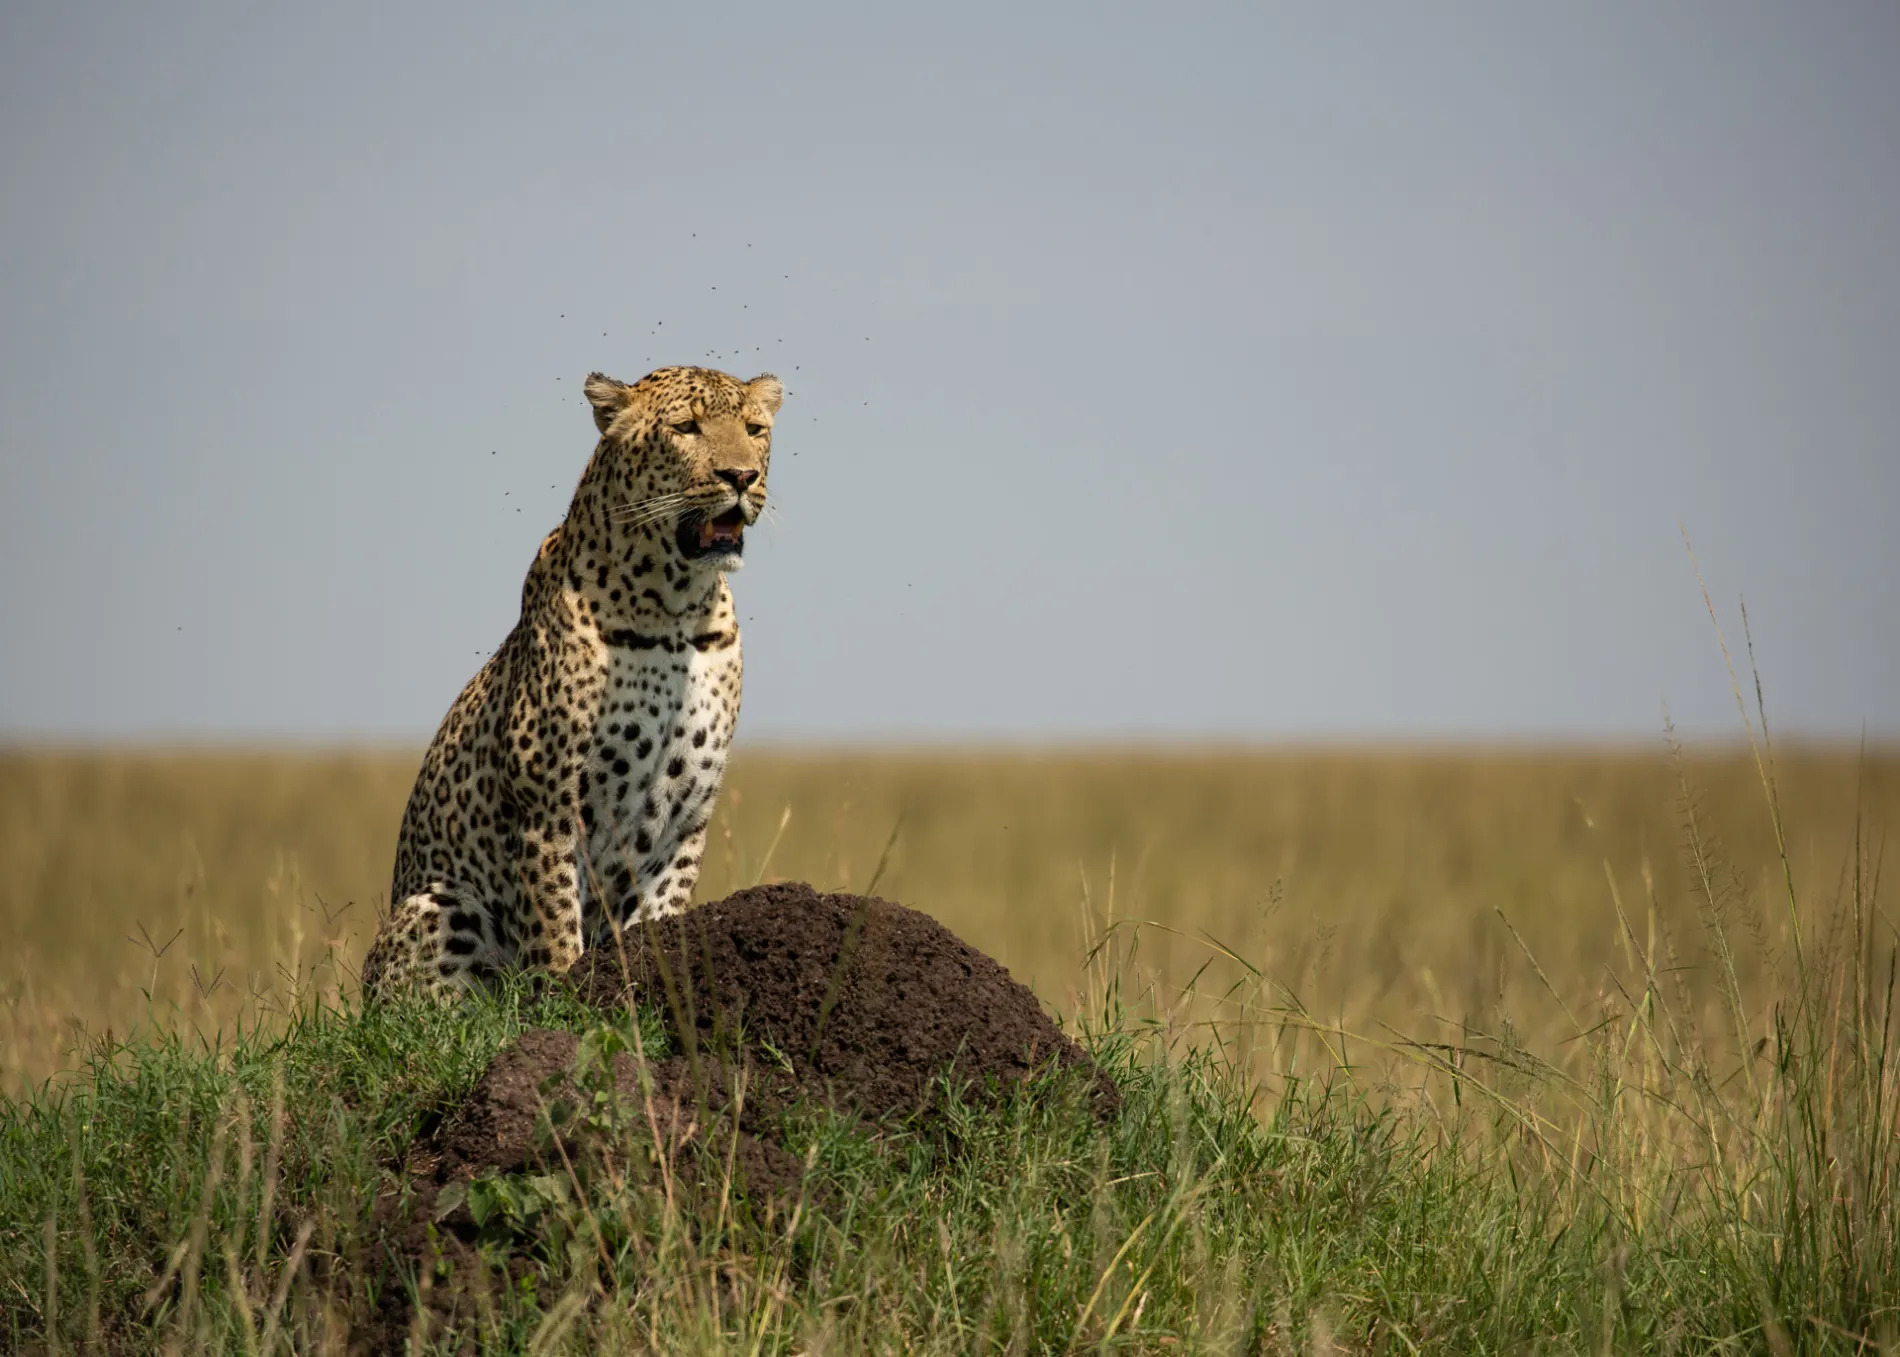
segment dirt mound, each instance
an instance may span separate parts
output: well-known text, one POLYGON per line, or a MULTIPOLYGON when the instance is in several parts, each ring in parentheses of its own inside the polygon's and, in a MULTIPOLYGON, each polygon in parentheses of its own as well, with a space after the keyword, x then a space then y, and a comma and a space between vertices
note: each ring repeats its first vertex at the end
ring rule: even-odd
MULTIPOLYGON (((821 893, 802 883, 755 887, 631 932, 620 950, 592 953, 569 976, 591 1004, 616 1008, 631 998, 659 1006, 683 1050, 744 1059, 760 1071, 762 1094, 817 1099, 877 1119, 923 1111, 932 1103, 938 1077, 950 1068, 974 1096, 1014 1083, 1046 1063, 1083 1067, 1088 1058, 1044 1013, 1034 995, 995 961, 968 945, 928 915, 878 898, 821 893)), ((1096 1099, 1108 1111, 1119 1101, 1111 1083, 1097 1075, 1096 1099)))
MULTIPOLYGON (((618 948, 588 956, 567 977, 585 1002, 611 1018, 632 1002, 660 1011, 675 1048, 666 1059, 644 1062, 606 1027, 592 1037, 532 1029, 496 1057, 469 1096, 411 1148, 400 1171, 409 1191, 387 1199, 382 1213, 391 1253, 431 1280, 423 1307, 442 1322, 470 1312, 472 1295, 501 1281, 491 1270, 497 1256, 507 1277, 520 1273, 572 1190, 587 1191, 588 1180, 663 1187, 663 1198, 688 1210, 700 1184, 723 1201, 728 1186, 767 1214, 796 1197, 823 1210, 828 1193, 805 1182, 806 1163, 784 1145, 784 1109, 813 1101, 882 1124, 930 1114, 950 1074, 968 1099, 986 1101, 1050 1064, 1084 1072, 1098 1116, 1119 1107, 1119 1091, 1044 1013, 1031 991, 928 916, 881 899, 818 892, 803 884, 757 887, 631 932, 618 948)), ((386 1287, 375 1342, 405 1333, 413 1313, 406 1287, 386 1287)))

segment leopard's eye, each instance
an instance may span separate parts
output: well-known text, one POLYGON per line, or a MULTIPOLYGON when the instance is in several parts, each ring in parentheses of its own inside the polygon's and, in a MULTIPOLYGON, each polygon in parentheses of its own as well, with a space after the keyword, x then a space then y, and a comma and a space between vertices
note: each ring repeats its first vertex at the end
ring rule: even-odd
POLYGON ((671 425, 672 431, 682 434, 696 434, 700 431, 696 420, 688 420, 671 425))
POLYGON ((752 423, 748 423, 745 427, 748 435, 755 438, 763 435, 766 431, 766 427, 760 424, 752 423))

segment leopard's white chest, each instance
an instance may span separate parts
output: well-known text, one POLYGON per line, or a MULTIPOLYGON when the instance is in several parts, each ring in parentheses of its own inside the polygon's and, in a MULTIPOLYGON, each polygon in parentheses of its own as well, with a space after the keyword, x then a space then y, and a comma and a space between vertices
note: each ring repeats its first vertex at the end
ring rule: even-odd
POLYGON ((652 903, 657 888, 674 889, 681 872, 680 848, 709 818, 722 781, 738 708, 740 663, 736 631, 696 634, 731 638, 722 645, 687 634, 657 639, 653 645, 611 647, 590 748, 583 758, 582 833, 577 849, 583 892, 583 920, 592 918, 602 902, 623 924, 637 908, 652 903))

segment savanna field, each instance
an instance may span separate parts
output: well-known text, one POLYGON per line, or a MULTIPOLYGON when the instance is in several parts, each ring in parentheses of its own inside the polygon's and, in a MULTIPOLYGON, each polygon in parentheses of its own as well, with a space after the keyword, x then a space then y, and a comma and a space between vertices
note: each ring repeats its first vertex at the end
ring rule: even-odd
POLYGON ((887 897, 928 913, 1025 981, 1122 1089, 1109 1121, 1036 1084, 916 1125, 867 1128, 817 1108, 788 1112, 784 1136, 808 1172, 801 1195, 747 1206, 737 1186, 701 1201, 661 1169, 494 1179, 467 1234, 493 1274, 481 1304, 431 1300, 428 1262, 399 1278, 377 1262, 375 1203, 400 1196, 394 1166, 526 1026, 566 1027, 598 1049, 666 1050, 666 1025, 644 1009, 616 1020, 521 987, 447 1013, 359 1013, 354 979, 382 899, 417 752, 8 752, 0 770, 0 1348, 41 1351, 530 1351, 1252 1352, 1895 1351, 1900 1343, 1900 1130, 1893 977, 1896 912, 1880 869, 1900 822, 1900 751, 1669 747, 1613 751, 1514 749, 739 754, 714 824, 698 899, 780 879, 887 897))

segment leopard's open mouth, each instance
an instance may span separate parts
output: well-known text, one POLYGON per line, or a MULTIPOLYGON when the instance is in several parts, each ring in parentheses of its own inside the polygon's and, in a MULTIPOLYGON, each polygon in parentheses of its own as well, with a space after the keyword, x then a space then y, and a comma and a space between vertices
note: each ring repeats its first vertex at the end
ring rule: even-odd
POLYGON ((711 555, 739 555, 743 553, 745 520, 741 507, 735 506, 711 519, 689 514, 681 519, 676 536, 678 547, 686 558, 695 559, 711 555))

